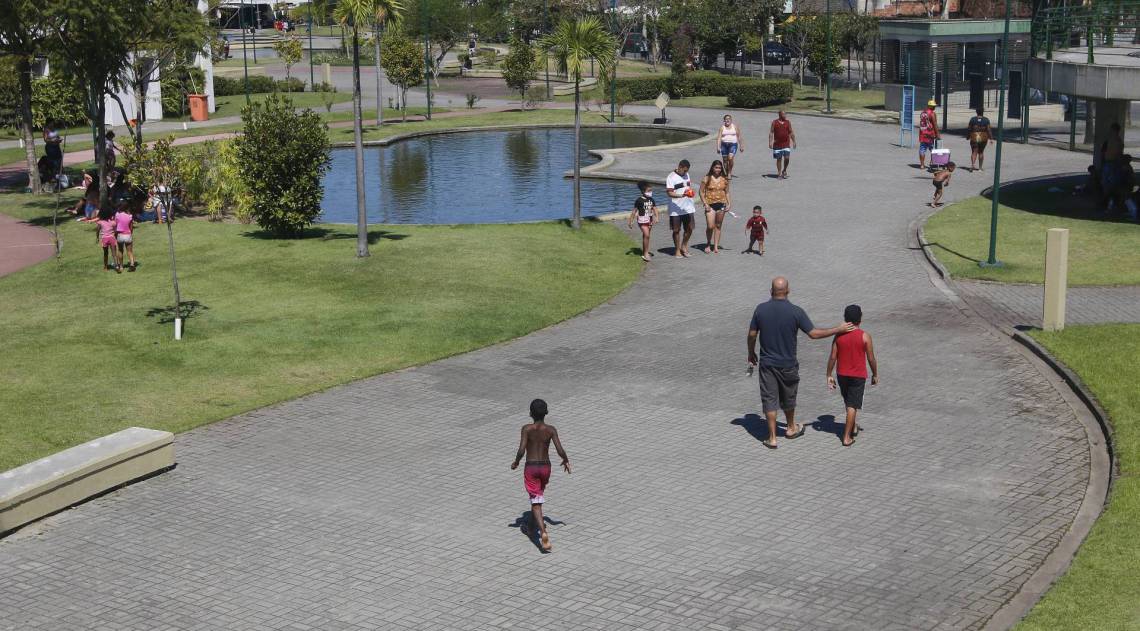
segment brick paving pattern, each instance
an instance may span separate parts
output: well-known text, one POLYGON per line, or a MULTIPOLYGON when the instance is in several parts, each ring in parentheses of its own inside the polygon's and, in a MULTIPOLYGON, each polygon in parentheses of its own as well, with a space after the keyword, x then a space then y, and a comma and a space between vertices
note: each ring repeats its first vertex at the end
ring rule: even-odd
MULTIPOLYGON (((0 542, 0 629, 536 629, 978 629, 1024 582, 1065 533, 1084 496, 1090 462, 1084 432, 1057 392, 1006 342, 963 315, 935 288, 907 242, 909 224, 933 192, 928 178, 908 166, 912 151, 894 147, 894 127, 793 116, 800 141, 787 182, 763 178, 774 166, 760 142, 770 116, 737 113, 746 135, 733 192, 737 211, 763 202, 773 230, 765 257, 744 254, 743 217, 728 221, 725 254, 677 261, 660 252, 635 286, 588 314, 507 344, 355 383, 230 419, 178 437, 178 469, 88 503, 0 542), (837 322, 846 303, 861 302, 879 351, 884 383, 869 391, 857 445, 842 449, 836 434, 842 404, 823 379, 828 342, 801 340, 800 420, 813 424, 804 438, 765 450, 756 383, 745 376, 744 341, 749 315, 776 273, 789 276, 793 299, 822 327, 837 322), (573 476, 555 473, 547 495, 554 554, 542 555, 516 528, 527 507, 520 474, 508 469, 529 399, 546 397, 575 467, 573 476)), ((1007 149, 1008 178, 1080 169, 1079 156, 1013 145, 1007 149)), ((680 153, 667 150, 620 156, 612 169, 663 178, 680 153)), ((963 173, 946 192, 951 199, 975 195, 987 182, 963 173)), ((713 127, 718 114, 677 109, 675 122, 713 127)), ((711 143, 683 150, 701 174, 714 156, 711 143)), ((665 249, 669 234, 659 226, 653 237, 665 249)))
MULTIPOLYGON (((1018 327, 1042 327, 1044 289, 1042 285, 1010 284, 956 280, 954 284, 957 291, 969 304, 991 321, 1007 328, 1018 327)), ((1118 287, 1070 287, 1067 292, 1066 309, 1066 324, 1130 323, 1140 322, 1140 286, 1122 286, 1118 287)))

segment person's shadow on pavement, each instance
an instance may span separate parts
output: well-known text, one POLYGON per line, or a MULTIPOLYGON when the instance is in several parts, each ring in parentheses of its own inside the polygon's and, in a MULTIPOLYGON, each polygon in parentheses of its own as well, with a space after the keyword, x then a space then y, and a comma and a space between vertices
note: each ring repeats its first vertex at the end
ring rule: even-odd
MULTIPOLYGON (((513 523, 508 524, 508 528, 516 528, 541 552, 546 553, 542 549, 540 540, 538 530, 534 525, 531 511, 527 510, 515 519, 513 523), (530 532, 526 531, 528 527, 530 532)), ((553 519, 548 516, 544 515, 543 521, 548 525, 565 525, 565 522, 553 519)))
POLYGON ((842 441, 845 425, 836 421, 835 415, 821 415, 809 426, 815 431, 833 434, 842 441))
MULTIPOLYGON (((750 413, 735 419, 730 423, 742 427, 755 439, 762 442, 769 438, 767 422, 766 418, 754 413, 750 413)), ((778 436, 786 435, 786 420, 777 420, 777 432, 778 436)))

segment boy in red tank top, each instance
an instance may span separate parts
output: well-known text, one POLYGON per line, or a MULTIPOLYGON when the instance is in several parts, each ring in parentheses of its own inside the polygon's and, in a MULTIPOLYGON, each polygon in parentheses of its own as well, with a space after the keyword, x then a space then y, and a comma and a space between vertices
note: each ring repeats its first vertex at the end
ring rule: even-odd
POLYGON ((861 308, 857 305, 850 305, 845 308, 844 315, 845 321, 856 325, 855 330, 835 336, 827 366, 827 379, 828 387, 833 390, 838 386, 843 397, 846 410, 846 419, 842 442, 843 446, 850 446, 859 432, 855 417, 862 406, 864 389, 867 377, 867 365, 871 367, 871 385, 877 385, 879 381, 877 361, 875 356, 871 335, 860 328, 862 316, 861 308), (833 370, 837 368, 837 378, 833 376, 833 370))

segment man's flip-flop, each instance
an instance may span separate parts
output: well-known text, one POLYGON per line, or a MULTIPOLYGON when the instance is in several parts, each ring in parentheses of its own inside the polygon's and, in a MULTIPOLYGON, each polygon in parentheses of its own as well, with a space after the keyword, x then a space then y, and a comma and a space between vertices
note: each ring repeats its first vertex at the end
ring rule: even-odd
POLYGON ((860 427, 857 423, 852 435, 853 438, 857 436, 862 430, 861 425, 860 427))
POLYGON ((778 448, 778 445, 769 443, 768 441, 762 441, 762 444, 769 449, 773 449, 773 450, 778 448))
POLYGON ((842 441, 841 440, 841 445, 845 447, 853 446, 851 445, 855 444, 855 442, 854 438, 848 443, 842 443, 842 441))
POLYGON ((805 433, 806 429, 805 425, 801 424, 798 432, 793 435, 786 434, 786 439, 793 439, 797 438, 801 436, 805 433))

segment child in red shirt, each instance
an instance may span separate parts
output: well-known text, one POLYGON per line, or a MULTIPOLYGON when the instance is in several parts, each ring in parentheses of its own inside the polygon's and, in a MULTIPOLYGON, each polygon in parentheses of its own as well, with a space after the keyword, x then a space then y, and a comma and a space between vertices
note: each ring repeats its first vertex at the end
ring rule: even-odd
POLYGON ((870 334, 860 329, 862 315, 861 308, 857 305, 850 305, 845 308, 844 320, 857 326, 854 330, 835 336, 826 370, 828 387, 833 390, 838 386, 843 397, 846 410, 846 419, 842 442, 843 446, 851 446, 860 429, 856 423, 856 416, 862 406, 863 396, 867 375, 867 364, 871 369, 871 383, 876 386, 879 380, 877 363, 870 334), (838 363, 838 378, 833 377, 832 373, 838 363))
POLYGON ((764 253, 764 248, 765 236, 769 231, 766 219, 762 214, 762 208, 759 204, 753 207, 753 215, 748 220, 745 225, 745 229, 750 234, 750 239, 748 247, 743 253, 749 253, 753 251, 753 245, 759 242, 759 249, 758 254, 762 256, 764 253))

